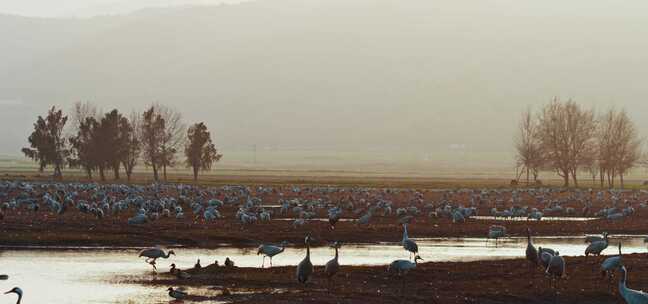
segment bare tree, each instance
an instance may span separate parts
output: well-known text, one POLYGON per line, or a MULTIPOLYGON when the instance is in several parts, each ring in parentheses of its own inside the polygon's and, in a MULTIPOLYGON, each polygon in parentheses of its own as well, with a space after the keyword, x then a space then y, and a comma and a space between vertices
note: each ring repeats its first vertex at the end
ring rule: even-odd
POLYGON ((159 175, 158 170, 161 162, 162 155, 160 146, 164 136, 165 122, 161 115, 156 110, 156 106, 152 106, 142 114, 141 127, 141 138, 143 154, 143 157, 145 165, 152 167, 155 181, 159 181, 159 175))
POLYGON ((538 137, 548 164, 564 181, 564 186, 569 186, 571 178, 575 186, 578 186, 577 173, 579 169, 589 166, 592 158, 591 155, 594 145, 594 133, 596 129, 596 124, 593 111, 584 109, 573 101, 561 102, 556 97, 553 101, 546 105, 540 113, 538 119, 538 137))
MULTIPOLYGON (((537 121, 533 118, 530 110, 528 110, 523 113, 519 128, 519 133, 515 140, 515 146, 517 154, 517 164, 518 168, 522 168, 520 175, 526 171, 526 182, 528 186, 530 182, 530 174, 533 175, 534 182, 537 182, 539 171, 544 162, 542 150, 538 135, 537 121)), ((518 180, 520 176, 517 177, 518 180)))
POLYGON ((163 120, 164 120, 164 133, 160 145, 160 164, 163 170, 163 177, 166 182, 167 178, 167 167, 174 167, 176 164, 176 156, 179 150, 184 146, 185 140, 185 133, 186 127, 182 121, 182 115, 174 109, 160 105, 155 105, 155 107, 163 120))
POLYGON ((613 155, 613 165, 620 178, 620 185, 622 189, 624 186, 624 177, 629 170, 636 166, 640 159, 641 155, 641 144, 635 124, 631 120, 625 111, 615 112, 614 119, 614 129, 615 133, 614 140, 614 147, 616 151, 613 155))
POLYGON ((87 117, 91 117, 98 120, 100 119, 99 113, 96 106, 88 102, 76 102, 73 106, 70 122, 71 122, 70 127, 71 134, 76 134, 79 130, 81 124, 85 122, 87 117))
POLYGON ((140 113, 132 112, 130 115, 129 119, 122 119, 119 126, 125 145, 120 158, 125 171, 125 173, 129 182, 131 181, 133 171, 141 154, 142 148, 141 121, 142 117, 140 113))

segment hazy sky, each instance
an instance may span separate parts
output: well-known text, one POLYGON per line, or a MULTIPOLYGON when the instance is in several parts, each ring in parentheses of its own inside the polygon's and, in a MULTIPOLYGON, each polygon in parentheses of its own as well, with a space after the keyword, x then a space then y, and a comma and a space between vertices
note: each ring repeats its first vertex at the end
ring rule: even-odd
POLYGON ((105 14, 121 14, 144 8, 151 7, 196 4, 207 4, 234 3, 246 1, 247 0, 0 0, 0 13, 27 16, 50 17, 66 17, 70 16, 79 17, 87 17, 105 14))
MULTIPOLYGON (((37 19, 0 16, 0 55, 0 129, 0 154, 16 155, 25 144, 35 118, 52 105, 68 110, 75 101, 91 101, 105 110, 117 108, 125 112, 143 109, 153 101, 182 109, 186 122, 206 122, 225 154, 234 149, 259 147, 346 151, 385 151, 386 159, 397 153, 414 153, 418 159, 435 158, 461 164, 486 159, 513 164, 513 139, 521 112, 530 106, 537 108, 555 96, 570 98, 601 111, 611 106, 627 109, 644 137, 648 136, 648 86, 644 85, 648 66, 648 0, 586 0, 560 1, 479 0, 256 0, 237 5, 157 10, 126 16, 72 20, 37 19)), ((125 12, 153 6, 222 3, 203 0, 0 0, 0 11, 35 16, 87 16, 125 12)))

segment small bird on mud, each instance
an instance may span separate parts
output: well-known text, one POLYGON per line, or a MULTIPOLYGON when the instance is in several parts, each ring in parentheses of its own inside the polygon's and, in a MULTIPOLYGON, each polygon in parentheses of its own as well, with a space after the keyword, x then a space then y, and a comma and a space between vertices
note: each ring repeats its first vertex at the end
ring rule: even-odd
POLYGON ((182 279, 187 279, 191 278, 191 275, 188 273, 181 270, 177 268, 175 263, 174 263, 170 266, 171 268, 169 272, 177 277, 177 278, 182 279))

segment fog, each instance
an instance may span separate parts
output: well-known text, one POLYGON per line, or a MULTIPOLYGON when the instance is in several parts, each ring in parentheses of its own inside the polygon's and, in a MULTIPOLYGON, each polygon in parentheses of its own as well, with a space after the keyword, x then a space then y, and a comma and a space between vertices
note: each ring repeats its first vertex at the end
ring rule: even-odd
POLYGON ((482 164, 511 168, 513 161, 512 141, 521 112, 530 106, 537 108, 555 96, 574 100, 601 110, 610 106, 625 107, 638 124, 642 136, 648 135, 648 87, 644 83, 648 62, 648 21, 645 17, 648 1, 540 1, 486 0, 482 1, 376 0, 259 0, 234 4, 196 7, 182 6, 196 1, 116 1, 20 1, 0 1, 0 11, 31 16, 85 16, 81 19, 0 16, 0 52, 6 60, 0 61, 0 154, 19 155, 35 118, 53 104, 68 110, 75 101, 90 101, 107 110, 116 106, 126 113, 157 101, 181 109, 187 122, 204 121, 213 132, 215 141, 226 155, 247 151, 273 151, 272 155, 281 155, 280 151, 322 151, 312 162, 331 156, 351 154, 358 158, 376 157, 376 163, 442 161, 447 167, 482 164), (115 16, 91 17, 105 12, 115 16), (153 5, 158 9, 139 10, 153 5))

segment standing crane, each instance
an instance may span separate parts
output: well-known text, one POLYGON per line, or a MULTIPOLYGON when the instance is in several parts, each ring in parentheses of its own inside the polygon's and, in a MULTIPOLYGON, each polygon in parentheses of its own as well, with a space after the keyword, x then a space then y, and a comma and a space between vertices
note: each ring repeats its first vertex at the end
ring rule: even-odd
POLYGON ((325 264, 325 273, 330 284, 332 278, 338 272, 340 267, 339 260, 339 255, 338 251, 341 246, 341 243, 336 241, 333 245, 335 249, 335 257, 329 261, 325 264))
POLYGON ((153 266, 154 270, 158 271, 155 264, 157 259, 161 258, 168 259, 171 255, 175 255, 175 252, 173 250, 169 250, 166 254, 162 249, 155 247, 157 248, 150 248, 140 251, 139 256, 140 257, 146 257, 146 258, 145 262, 153 266))
POLYGON ((264 244, 259 246, 258 248, 257 255, 259 255, 263 254, 263 259, 261 268, 264 268, 265 258, 269 256, 270 262, 270 267, 272 267, 272 258, 277 255, 283 252, 288 243, 284 240, 279 246, 268 244, 264 244))
POLYGON ((532 267, 533 268, 537 267, 539 261, 538 260, 538 251, 535 247, 531 239, 531 232, 530 228, 527 228, 527 239, 526 258, 532 267))
POLYGON ((408 237, 407 224, 403 224, 404 232, 403 231, 403 236, 401 244, 406 251, 410 252, 410 259, 411 261, 412 255, 416 256, 418 253, 418 247, 416 242, 408 237))
POLYGON ((601 272, 603 277, 607 276, 608 280, 608 289, 611 290, 613 273, 615 270, 623 266, 622 260, 621 247, 620 241, 618 245, 619 255, 611 257, 605 259, 601 266, 601 272))
POLYGON ((313 272, 313 265, 310 259, 310 246, 311 238, 308 234, 305 239, 305 243, 307 250, 306 256, 298 265, 296 272, 298 282, 303 283, 301 284, 306 284, 310 276, 313 272))

